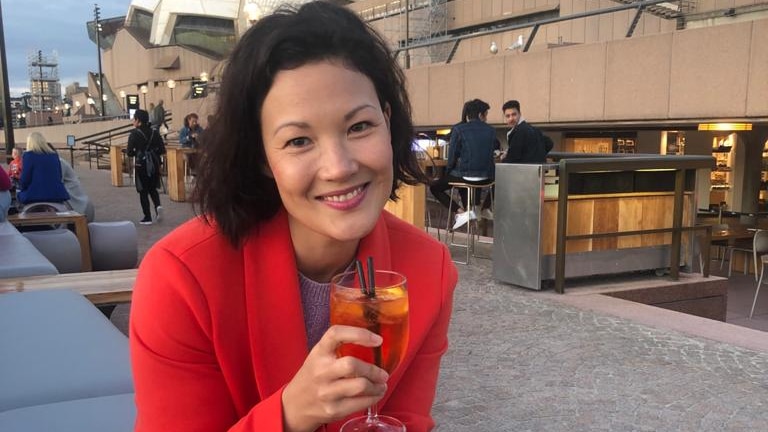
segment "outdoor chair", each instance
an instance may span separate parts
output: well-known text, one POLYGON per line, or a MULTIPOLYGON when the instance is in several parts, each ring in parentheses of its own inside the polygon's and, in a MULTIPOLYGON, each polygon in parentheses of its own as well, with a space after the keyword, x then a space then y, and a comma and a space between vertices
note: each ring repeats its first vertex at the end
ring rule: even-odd
POLYGON ((758 230, 755 234, 753 241, 753 256, 755 264, 755 271, 757 276, 757 265, 758 255, 760 255, 761 266, 759 279, 757 284, 752 306, 749 317, 751 320, 754 312, 759 291, 763 281, 765 268, 768 263, 768 230, 758 230))
POLYGON ((94 222, 88 224, 90 239, 93 271, 118 270, 135 268, 138 258, 138 244, 136 227, 131 221, 119 221, 117 222, 94 222))
POLYGON ((757 258, 757 253, 754 248, 755 240, 757 236, 756 234, 752 240, 738 241, 735 244, 727 246, 729 266, 728 269, 728 277, 732 275, 733 257, 734 252, 741 252, 745 254, 744 273, 746 275, 749 267, 749 263, 747 258, 750 254, 753 255, 754 269, 755 273, 754 274, 755 280, 758 281, 757 258))
POLYGON ((41 253, 55 266, 59 273, 76 273, 82 271, 81 250, 77 237, 73 232, 66 229, 53 229, 55 230, 24 232, 23 236, 29 240, 40 253, 41 253))

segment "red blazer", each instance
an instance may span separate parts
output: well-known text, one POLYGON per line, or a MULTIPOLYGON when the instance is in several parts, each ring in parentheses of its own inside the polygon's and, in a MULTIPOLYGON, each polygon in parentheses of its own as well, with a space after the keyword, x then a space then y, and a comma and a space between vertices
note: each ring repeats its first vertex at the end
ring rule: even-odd
MULTIPOLYGON (((133 295, 130 325, 130 342, 138 412, 135 431, 283 431, 281 391, 300 367, 308 353, 296 264, 285 211, 281 211, 248 237, 242 248, 233 248, 221 234, 197 218, 186 223, 155 245, 142 261, 133 295)), ((408 277, 410 321, 409 346, 403 362, 390 378, 387 393, 381 403, 381 413, 394 416, 406 423, 409 432, 428 431, 435 425, 430 414, 435 392, 440 360, 447 348, 447 334, 457 273, 446 248, 423 232, 384 211, 373 231, 360 242, 359 258, 373 256, 378 268, 399 271, 408 277)), ((326 426, 328 431, 337 431, 343 421, 326 426)))

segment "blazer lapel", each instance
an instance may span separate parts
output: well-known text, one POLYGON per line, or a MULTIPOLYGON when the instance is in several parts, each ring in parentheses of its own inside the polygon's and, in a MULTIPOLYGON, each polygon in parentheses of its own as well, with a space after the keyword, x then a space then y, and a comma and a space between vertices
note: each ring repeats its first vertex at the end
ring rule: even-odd
POLYGON ((250 338, 250 346, 255 377, 262 399, 268 397, 289 381, 300 367, 308 353, 296 264, 285 210, 280 210, 276 216, 260 226, 249 238, 243 246, 244 264, 245 297, 250 338))
POLYGON ((392 270, 391 255, 389 238, 384 217, 380 217, 372 232, 362 239, 358 248, 357 258, 366 263, 369 256, 374 258, 374 268, 381 270, 392 270))

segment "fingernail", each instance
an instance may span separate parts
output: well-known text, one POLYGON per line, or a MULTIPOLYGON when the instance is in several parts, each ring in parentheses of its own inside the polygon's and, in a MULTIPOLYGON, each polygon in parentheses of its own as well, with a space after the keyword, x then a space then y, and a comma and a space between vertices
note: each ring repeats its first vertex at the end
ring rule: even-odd
POLYGON ((383 341, 383 338, 379 335, 374 333, 373 335, 372 333, 372 343, 373 341, 376 345, 380 345, 383 341))

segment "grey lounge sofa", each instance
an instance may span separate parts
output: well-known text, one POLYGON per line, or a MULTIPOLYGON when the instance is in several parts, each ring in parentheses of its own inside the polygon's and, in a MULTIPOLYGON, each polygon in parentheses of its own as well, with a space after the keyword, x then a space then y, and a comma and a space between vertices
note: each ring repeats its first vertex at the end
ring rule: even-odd
POLYGON ((0 294, 0 431, 49 432, 128 432, 133 430, 136 413, 133 396, 133 387, 127 339, 99 310, 80 294, 67 290, 40 291, 0 294))
POLYGON ((0 222, 0 278, 13 278, 30 276, 53 275, 58 274, 57 268, 26 238, 10 223, 6 222, 0 222))

